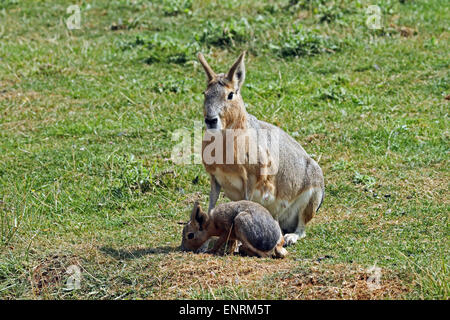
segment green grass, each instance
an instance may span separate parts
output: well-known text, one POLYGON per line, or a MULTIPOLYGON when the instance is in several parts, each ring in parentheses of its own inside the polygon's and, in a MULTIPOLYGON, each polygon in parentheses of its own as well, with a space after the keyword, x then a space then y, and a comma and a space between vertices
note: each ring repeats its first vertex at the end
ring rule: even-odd
POLYGON ((7 0, 0 3, 0 299, 158 299, 196 298, 253 299, 264 298, 449 299, 449 118, 449 26, 450 13, 447 0, 315 1, 272 1, 259 4, 250 0, 200 1, 92 1, 81 4, 81 30, 67 30, 65 23, 71 1, 33 1, 7 0), (325 175, 326 197, 323 206, 307 228, 307 237, 289 249, 291 255, 284 261, 237 257, 218 257, 180 253, 181 227, 177 222, 187 220, 195 196, 207 204, 210 181, 202 165, 175 165, 170 161, 173 131, 182 128, 193 130, 194 121, 202 121, 202 93, 206 78, 195 57, 201 49, 215 71, 225 72, 243 48, 248 50, 246 82, 242 92, 248 111, 260 119, 278 125, 295 138, 320 163, 325 175), (372 30, 366 27, 366 7, 376 3, 382 11, 382 30, 372 30), (364 286, 368 268, 375 264, 382 269, 381 289, 372 292, 364 286), (71 263, 79 266, 82 272, 81 289, 65 291, 68 275, 65 271, 71 263))

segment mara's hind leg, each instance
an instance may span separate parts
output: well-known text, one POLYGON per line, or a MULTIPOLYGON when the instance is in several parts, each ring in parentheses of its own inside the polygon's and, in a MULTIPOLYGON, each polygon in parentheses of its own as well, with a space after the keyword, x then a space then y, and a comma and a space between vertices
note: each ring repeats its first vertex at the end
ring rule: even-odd
POLYGON ((247 235, 241 230, 240 225, 238 222, 235 227, 235 234, 238 240, 239 238, 242 244, 239 247, 239 254, 241 255, 253 257, 253 256, 262 257, 269 257, 271 254, 272 249, 270 252, 266 252, 256 249, 247 239, 247 235))
POLYGON ((257 252, 253 250, 249 247, 244 244, 242 244, 239 248, 239 254, 245 256, 253 257, 254 256, 258 256, 257 252))
POLYGON ((294 233, 289 233, 284 235, 285 247, 296 243, 300 239, 306 237, 306 224, 311 220, 319 206, 321 202, 322 198, 322 189, 313 189, 313 191, 306 204, 307 205, 300 205, 298 213, 297 225, 294 233))
MULTIPOLYGON (((273 246, 264 242, 274 243, 278 240, 276 235, 272 239, 270 234, 265 234, 265 236, 270 238, 263 238, 263 236, 257 232, 271 232, 270 225, 262 226, 268 230, 261 230, 261 224, 255 228, 251 227, 254 221, 250 212, 242 211, 234 218, 234 232, 235 238, 242 242, 242 244, 239 249, 239 253, 250 256, 269 257, 273 254, 273 246)), ((275 223, 268 214, 269 223, 275 223)))
POLYGON ((256 256, 257 257, 270 257, 271 253, 271 250, 270 252, 266 252, 262 251, 256 249, 248 243, 243 243, 239 248, 239 254, 246 256, 252 257, 256 256))

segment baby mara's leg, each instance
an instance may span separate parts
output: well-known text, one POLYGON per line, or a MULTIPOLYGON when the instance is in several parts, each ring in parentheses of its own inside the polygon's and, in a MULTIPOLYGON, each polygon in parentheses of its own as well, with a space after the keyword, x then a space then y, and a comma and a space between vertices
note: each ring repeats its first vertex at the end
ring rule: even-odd
POLYGON ((246 242, 243 242, 241 246, 239 248, 239 253, 243 255, 253 257, 253 256, 262 257, 267 257, 271 256, 271 252, 264 252, 256 249, 250 244, 246 242))
POLYGON ((256 249, 250 242, 248 238, 253 236, 248 233, 254 232, 253 230, 249 230, 248 225, 251 225, 252 220, 251 219, 251 214, 245 211, 241 211, 235 218, 234 233, 236 239, 242 242, 242 244, 239 249, 239 253, 250 256, 266 257, 270 256, 273 250, 272 249, 267 252, 256 249))
POLYGON ((228 240, 220 247, 216 253, 218 255, 224 255, 233 254, 236 252, 238 252, 238 247, 237 242, 239 241, 233 240, 228 240))
POLYGON ((219 237, 215 243, 213 247, 209 252, 209 253, 225 255, 223 254, 233 254, 237 247, 237 243, 233 229, 233 225, 232 225, 230 230, 228 231, 224 231, 219 237))
POLYGON ((223 245, 227 240, 227 234, 222 234, 216 241, 212 249, 208 251, 210 252, 208 253, 216 254, 218 251, 223 245))
POLYGON ((283 247, 284 245, 284 238, 285 237, 281 236, 279 241, 274 249, 274 256, 275 258, 279 258, 281 259, 285 257, 288 253, 288 251, 283 247))

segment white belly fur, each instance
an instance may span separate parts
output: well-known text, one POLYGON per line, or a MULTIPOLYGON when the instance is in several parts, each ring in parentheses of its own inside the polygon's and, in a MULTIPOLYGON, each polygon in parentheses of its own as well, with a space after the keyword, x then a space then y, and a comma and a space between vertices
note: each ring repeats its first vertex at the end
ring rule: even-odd
POLYGON ((225 173, 217 167, 214 173, 214 177, 221 186, 226 196, 232 200, 232 201, 236 201, 244 199, 244 188, 242 179, 239 175, 235 174, 225 173))

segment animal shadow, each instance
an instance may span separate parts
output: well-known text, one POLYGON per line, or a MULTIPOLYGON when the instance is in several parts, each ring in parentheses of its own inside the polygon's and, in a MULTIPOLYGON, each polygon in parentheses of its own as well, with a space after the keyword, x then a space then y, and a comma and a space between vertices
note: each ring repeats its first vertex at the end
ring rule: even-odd
POLYGON ((121 249, 116 249, 109 247, 104 246, 99 248, 100 251, 118 260, 131 260, 139 258, 147 255, 158 254, 168 254, 168 253, 180 251, 180 246, 172 247, 166 246, 154 248, 146 248, 133 250, 121 249))

